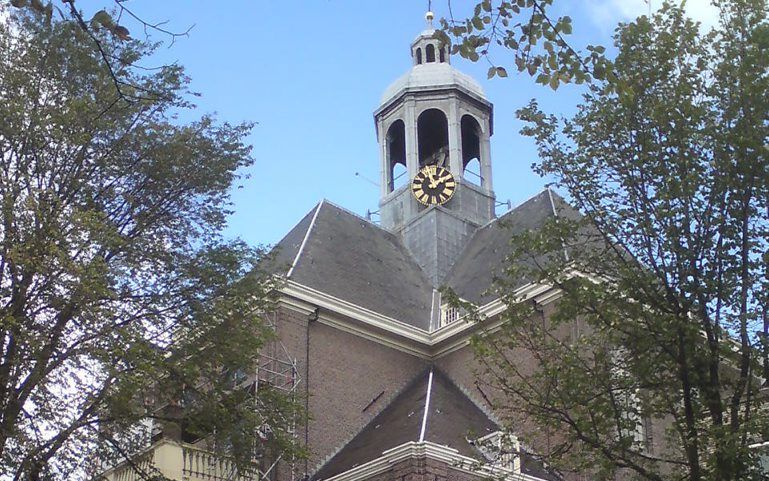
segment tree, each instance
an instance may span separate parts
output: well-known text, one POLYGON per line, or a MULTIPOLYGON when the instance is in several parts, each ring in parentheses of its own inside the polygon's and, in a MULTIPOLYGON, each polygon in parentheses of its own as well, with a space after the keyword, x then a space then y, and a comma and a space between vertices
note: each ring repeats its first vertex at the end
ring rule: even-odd
POLYGON ((540 84, 550 86, 554 91, 563 83, 581 83, 597 80, 613 79, 612 65, 604 56, 605 48, 601 46, 586 45, 586 52, 579 52, 567 39, 572 32, 572 19, 568 16, 553 16, 551 12, 556 1, 552 0, 486 0, 476 3, 472 15, 455 19, 450 0, 448 4, 449 17, 442 19, 439 35, 445 42, 452 43, 452 52, 475 62, 483 58, 489 63, 488 78, 509 76, 507 69, 493 61, 492 54, 494 48, 511 51, 514 55, 513 63, 517 71, 526 72, 540 84))
MULTIPOLYGON (((255 355, 271 335, 264 316, 271 308, 272 281, 263 274, 264 254, 237 241, 224 241, 219 233, 228 215, 229 190, 240 177, 237 170, 252 163, 250 148, 242 142, 252 126, 218 123, 208 115, 186 125, 175 120, 179 111, 193 108, 186 91, 187 79, 179 65, 139 74, 123 67, 111 71, 88 40, 90 34, 71 22, 48 22, 34 11, 0 24, 0 405, 0 479, 83 479, 95 452, 129 456, 143 432, 136 427, 144 420, 182 424, 187 433, 210 437, 244 468, 267 449, 293 449, 284 419, 292 415, 296 405, 276 393, 261 391, 258 399, 236 380, 253 365, 255 355), (125 99, 114 89, 114 75, 129 92, 147 91, 158 94, 125 99), (267 442, 254 444, 257 431, 267 442)), ((125 66, 151 53, 151 48, 138 41, 119 41, 103 30, 95 33, 107 55, 125 66)))
MULTIPOLYGON (((483 0, 475 4, 472 15, 465 18, 454 18, 451 0, 446 0, 449 17, 441 19, 441 30, 436 34, 447 43, 454 41, 451 52, 474 61, 484 58, 490 63, 488 78, 508 75, 506 68, 493 62, 490 52, 495 45, 513 50, 515 54, 514 62, 518 71, 526 71, 540 83, 557 89, 560 84, 574 82, 580 84, 593 78, 602 79, 612 75, 610 62, 606 61, 603 47, 588 45, 586 54, 578 52, 567 40, 572 31, 572 22, 569 16, 554 17, 550 12, 555 0, 483 0)), ((104 8, 89 16, 78 9, 76 0, 63 0, 61 9, 50 0, 7 0, 14 8, 41 14, 50 22, 54 18, 71 21, 78 25, 87 36, 84 40, 98 51, 109 70, 115 69, 115 60, 104 51, 98 32, 106 32, 118 41, 127 41, 132 37, 127 25, 131 22, 142 30, 149 40, 149 32, 161 34, 173 42, 179 37, 188 35, 191 27, 182 33, 165 29, 165 22, 149 22, 142 15, 127 7, 125 0, 105 0, 104 8)), ((112 75, 116 90, 124 100, 131 101, 138 94, 124 87, 120 78, 112 75)), ((143 95, 152 95, 144 91, 143 95)))
POLYGON ((619 26, 614 40, 619 53, 613 63, 615 77, 591 84, 576 115, 563 121, 542 112, 534 101, 517 113, 527 124, 522 133, 535 138, 541 158, 533 168, 566 192, 579 213, 562 203, 558 217, 540 231, 516 235, 506 277, 496 288, 507 304, 501 334, 485 334, 474 342, 489 383, 498 390, 498 406, 508 426, 552 466, 560 470, 593 473, 596 479, 610 479, 623 474, 645 480, 759 480, 752 443, 768 439, 766 341, 769 324, 769 141, 769 25, 765 0, 722 0, 720 26, 704 34, 678 7, 667 2, 658 13, 619 26), (558 287, 562 297, 544 314, 541 306, 518 301, 513 291, 520 279, 558 287))
MULTIPOLYGON (((113 8, 106 7, 97 11, 88 19, 78 7, 75 0, 62 0, 63 9, 55 6, 52 1, 36 0, 8 0, 8 4, 21 11, 40 16, 49 24, 56 19, 60 21, 69 21, 78 26, 85 35, 78 40, 87 43, 98 52, 113 81, 115 90, 123 101, 132 101, 154 96, 158 93, 135 88, 136 85, 126 84, 126 79, 116 71, 134 67, 123 59, 113 57, 100 32, 104 33, 114 41, 123 42, 131 40, 130 30, 126 26, 126 19, 142 27, 147 40, 150 40, 150 32, 159 33, 170 39, 172 46, 177 38, 187 36, 192 27, 183 32, 174 32, 165 27, 166 22, 149 22, 126 6, 125 0, 114 0, 106 3, 113 8)), ((0 14, 4 5, 0 4, 0 14)))

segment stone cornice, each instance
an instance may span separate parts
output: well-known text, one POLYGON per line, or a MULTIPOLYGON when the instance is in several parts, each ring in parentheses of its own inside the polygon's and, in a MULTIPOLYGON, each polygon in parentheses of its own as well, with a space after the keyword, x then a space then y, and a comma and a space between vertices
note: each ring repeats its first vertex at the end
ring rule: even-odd
MULTIPOLYGON (((494 300, 480 307, 477 311, 486 322, 480 323, 470 322, 462 318, 437 330, 429 332, 406 323, 290 280, 286 280, 280 290, 281 294, 280 303, 288 308, 308 315, 320 307, 317 322, 321 323, 429 360, 435 359, 461 348, 467 344, 471 335, 481 328, 492 331, 497 330, 501 323, 498 315, 504 311, 505 306, 501 299, 494 300)), ((522 300, 535 300, 540 304, 545 304, 558 298, 559 291, 550 286, 529 284, 519 288, 514 295, 522 300)))
POLYGON ((396 463, 411 459, 429 459, 447 464, 451 468, 486 479, 501 479, 521 481, 541 481, 540 478, 533 477, 510 469, 497 466, 485 465, 479 465, 477 460, 460 454, 456 449, 426 441, 422 442, 411 441, 383 452, 380 457, 325 480, 326 481, 361 481, 389 471, 396 463))

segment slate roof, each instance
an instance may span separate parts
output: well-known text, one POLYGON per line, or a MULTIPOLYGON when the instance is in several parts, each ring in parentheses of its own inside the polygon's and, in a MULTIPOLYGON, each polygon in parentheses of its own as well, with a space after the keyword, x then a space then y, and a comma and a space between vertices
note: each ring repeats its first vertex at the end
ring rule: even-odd
MULTIPOLYGON (((311 211, 278 243, 274 262, 288 278, 298 283, 425 330, 429 329, 433 289, 431 282, 410 254, 398 236, 355 214, 324 200, 311 211)), ((579 216, 578 212, 550 190, 544 190, 497 219, 478 229, 470 239, 446 277, 445 284, 450 287, 462 298, 481 305, 491 301, 497 297, 489 290, 495 276, 503 275, 504 260, 510 251, 509 242, 511 235, 539 227, 558 212, 558 215, 579 216)), ((518 286, 525 284, 526 279, 516 279, 518 286)))
MULTIPOLYGON (((478 230, 472 236, 446 277, 445 284, 454 290, 457 295, 466 300, 481 305, 493 300, 497 297, 489 290, 495 277, 500 277, 504 275, 505 258, 510 254, 510 240, 513 235, 538 228, 555 215, 554 205, 558 205, 559 216, 563 207, 555 202, 564 202, 559 196, 546 189, 478 230)), ((526 284, 526 279, 516 279, 515 288, 526 284)))
MULTIPOLYGON (((316 481, 327 479, 380 457, 385 451, 412 441, 419 441, 426 406, 427 414, 423 440, 454 448, 463 456, 483 460, 482 453, 467 440, 475 440, 501 429, 441 371, 434 367, 427 369, 415 377, 412 381, 395 399, 338 452, 327 461, 310 479, 316 481), (433 373, 432 385, 428 384, 431 369, 433 373), (427 403, 428 386, 430 386, 430 399, 427 403)), ((558 480, 557 476, 543 468, 542 464, 529 455, 524 453, 521 460, 521 471, 525 474, 548 480, 558 480)))
POLYGON ((307 214, 277 245, 278 251, 276 262, 293 265, 288 278, 298 283, 420 328, 427 330, 429 325, 433 289, 429 280, 396 236, 373 223, 327 201, 322 201, 312 212, 307 214))
MULTIPOLYGON (((326 479, 377 458, 385 451, 411 441, 419 441, 424 414, 430 368, 420 374, 381 412, 348 443, 316 472, 312 479, 319 480, 326 479)), ((479 452, 466 440, 469 435, 474 439, 499 430, 498 426, 477 406, 460 391, 441 371, 434 369, 433 379, 424 439, 436 443, 456 449, 464 456, 479 457, 479 452)))

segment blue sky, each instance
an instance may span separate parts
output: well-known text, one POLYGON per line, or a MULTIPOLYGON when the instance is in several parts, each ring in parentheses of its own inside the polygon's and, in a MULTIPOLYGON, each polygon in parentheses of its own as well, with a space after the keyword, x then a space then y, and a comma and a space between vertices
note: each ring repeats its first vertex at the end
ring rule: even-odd
MULTIPOLYGON (((241 238, 254 245, 275 243, 323 197, 361 215, 378 209, 379 188, 371 183, 378 180, 380 165, 372 114, 387 86, 410 68, 409 43, 424 27, 427 1, 405 0, 299 0, 291 3, 273 0, 230 0, 217 2, 190 0, 131 0, 125 4, 148 21, 169 20, 165 28, 181 32, 194 25, 188 38, 179 38, 173 46, 159 50, 155 63, 177 61, 186 67, 194 90, 200 92, 197 115, 214 112, 221 121, 238 122, 248 120, 258 122, 248 140, 253 146, 254 165, 233 195, 233 214, 225 235, 241 238)), ((530 165, 537 158, 533 142, 517 133, 521 126, 513 112, 535 97, 546 111, 567 114, 573 111, 580 97, 580 87, 566 86, 555 92, 535 84, 529 76, 511 73, 508 79, 486 80, 487 63, 475 64, 454 57, 454 66, 478 79, 495 107, 495 133, 491 140, 496 198, 516 205, 541 190, 546 182, 531 172, 530 165)), ((560 0, 559 12, 574 19, 573 44, 580 47, 589 43, 609 45, 615 24, 649 10, 644 0, 560 0)), ((706 8, 707 0, 688 1, 689 9, 695 17, 711 22, 713 16, 706 8)), ((77 3, 86 15, 112 2, 107 0, 81 0, 77 3)), ((475 2, 454 0, 452 7, 456 17, 468 12, 475 2)), ((447 0, 435 0, 432 5, 437 17, 448 15, 447 0)), ((510 66, 509 58, 501 51, 494 57, 499 64, 510 66)), ((127 22, 134 36, 143 36, 141 30, 127 22)), ((162 35, 152 34, 154 40, 165 40, 162 35)))

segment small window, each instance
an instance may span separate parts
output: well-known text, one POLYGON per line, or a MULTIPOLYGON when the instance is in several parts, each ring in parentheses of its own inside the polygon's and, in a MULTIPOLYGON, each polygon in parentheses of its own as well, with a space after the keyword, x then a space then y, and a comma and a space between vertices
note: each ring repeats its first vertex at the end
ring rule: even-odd
POLYGON ((416 56, 417 64, 422 64, 422 52, 421 48, 417 48, 416 51, 416 56))
POLYGON ((443 48, 442 47, 439 51, 439 59, 441 63, 444 63, 445 61, 445 49, 443 48))
POLYGON ((435 48, 433 44, 428 44, 426 47, 426 63, 435 62, 435 48))

